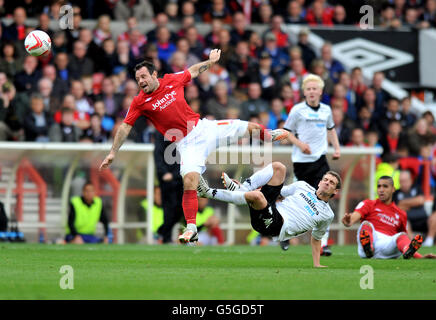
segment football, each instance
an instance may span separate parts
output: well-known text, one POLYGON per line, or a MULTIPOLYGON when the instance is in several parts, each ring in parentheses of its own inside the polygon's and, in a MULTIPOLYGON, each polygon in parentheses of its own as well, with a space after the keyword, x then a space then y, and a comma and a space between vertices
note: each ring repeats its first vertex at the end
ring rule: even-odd
POLYGON ((51 49, 51 40, 48 34, 43 31, 39 30, 35 30, 35 31, 30 32, 25 39, 24 45, 26 50, 30 55, 35 56, 40 56, 47 52, 51 49))

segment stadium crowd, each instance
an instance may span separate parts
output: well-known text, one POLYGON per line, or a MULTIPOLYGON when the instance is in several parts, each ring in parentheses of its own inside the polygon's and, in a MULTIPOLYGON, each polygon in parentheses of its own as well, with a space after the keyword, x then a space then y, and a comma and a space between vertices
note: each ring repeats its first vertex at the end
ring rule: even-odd
MULTIPOLYGON (((133 67, 145 58, 151 59, 157 67, 160 75, 184 70, 189 66, 205 59, 212 48, 221 48, 221 60, 187 86, 185 92, 186 99, 193 110, 210 119, 238 118, 260 123, 271 129, 282 127, 292 107, 302 100, 301 81, 309 72, 321 76, 325 83, 323 102, 331 106, 340 144, 344 146, 383 146, 385 155, 394 153, 418 159, 435 159, 435 119, 430 111, 418 116, 411 111, 411 98, 397 99, 383 89, 384 72, 377 72, 369 83, 365 81, 359 67, 347 71, 340 62, 332 57, 332 45, 326 42, 318 53, 308 42, 309 26, 355 25, 359 23, 359 6, 369 3, 375 10, 375 25, 391 29, 404 27, 415 28, 431 28, 436 26, 436 0, 347 1, 299 0, 240 1, 236 0, 198 1, 194 0, 174 1, 131 0, 53 1, 18 0, 13 2, 0 0, 0 141, 109 142, 126 115, 132 99, 138 92, 138 86, 134 78, 133 67), (52 40, 52 49, 49 55, 34 57, 24 52, 23 40, 32 29, 40 29, 48 33, 52 40), (73 29, 50 30, 50 21, 60 19, 60 7, 65 4, 73 5, 73 29), (296 43, 281 28, 282 23, 303 24, 296 43), (115 38, 111 29, 111 20, 125 21, 126 31, 115 38), (138 27, 138 21, 153 21, 156 27, 143 34, 138 27), (258 34, 249 28, 254 23, 269 25, 264 34, 258 34), (210 31, 202 35, 196 26, 197 22, 210 24, 210 31), (97 21, 95 29, 83 27, 83 19, 93 19, 97 21), (36 18, 39 24, 36 28, 26 25, 27 18, 36 18), (179 30, 169 29, 169 21, 180 24, 179 30), (5 16, 14 20, 11 24, 4 23, 5 16)), ((129 138, 133 142, 153 142, 154 127, 144 118, 136 123, 129 138)), ((436 169, 430 184, 435 187, 436 169)))

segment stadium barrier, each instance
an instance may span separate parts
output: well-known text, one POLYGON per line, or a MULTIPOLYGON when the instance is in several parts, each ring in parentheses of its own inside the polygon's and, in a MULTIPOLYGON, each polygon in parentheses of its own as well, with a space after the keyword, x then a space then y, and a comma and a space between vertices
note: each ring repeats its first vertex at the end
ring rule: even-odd
MULTIPOLYGON (((114 230, 117 244, 129 242, 126 234, 129 230, 146 229, 146 243, 153 243, 151 210, 148 211, 146 221, 135 221, 134 208, 139 206, 139 202, 126 197, 148 197, 148 208, 152 208, 153 200, 153 190, 156 181, 153 154, 154 146, 150 144, 124 144, 108 172, 102 173, 96 170, 111 148, 111 144, 51 143, 0 142, 0 191, 3 184, 4 193, 0 193, 0 198, 4 203, 8 218, 17 218, 20 228, 30 233, 41 231, 62 235, 67 220, 69 197, 78 194, 81 190, 75 187, 76 178, 88 175, 93 183, 98 185, 99 195, 108 197, 112 211, 110 227, 114 230), (45 193, 46 197, 58 199, 61 205, 50 214, 41 211, 38 217, 33 217, 26 208, 26 199, 25 188, 17 188, 24 178, 17 175, 23 162, 34 169, 33 176, 39 175, 44 181, 38 180, 35 191, 40 195, 45 193), (18 213, 20 205, 17 199, 24 201, 24 212, 18 213)), ((331 230, 337 233, 337 244, 347 243, 345 229, 339 221, 344 213, 351 211, 358 202, 365 198, 374 198, 374 177, 377 155, 381 153, 381 148, 343 147, 340 160, 332 160, 331 155, 333 150, 329 149, 328 159, 332 169, 340 173, 343 180, 343 189, 330 203, 336 214, 331 230)), ((212 187, 220 185, 220 177, 222 170, 237 178, 249 176, 256 170, 273 161, 279 161, 285 164, 288 169, 288 183, 293 181, 291 154, 291 146, 276 146, 268 148, 244 145, 223 146, 208 157, 208 169, 204 175, 212 187)), ((237 232, 251 230, 247 206, 238 207, 213 201, 212 205, 217 207, 221 217, 222 227, 226 232, 227 244, 237 244, 237 232)), ((40 205, 46 199, 39 196, 40 205)))

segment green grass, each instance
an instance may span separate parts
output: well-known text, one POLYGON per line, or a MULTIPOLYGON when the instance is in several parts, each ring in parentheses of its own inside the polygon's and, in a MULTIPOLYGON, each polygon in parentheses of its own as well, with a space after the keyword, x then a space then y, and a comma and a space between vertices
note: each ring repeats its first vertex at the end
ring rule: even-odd
MULTIPOLYGON (((436 299, 436 260, 403 260, 367 260, 357 257, 356 246, 332 247, 333 256, 321 258, 321 263, 329 267, 325 269, 313 269, 310 246, 291 247, 286 253, 276 246, 262 247, 241 246, 203 247, 128 245, 94 245, 72 246, 2 243, 0 247, 0 299, 177 299, 209 299, 213 300, 224 299, 283 299, 287 300, 296 299, 436 299), (360 267, 368 264, 374 268, 374 289, 361 290, 360 285, 360 267), (62 290, 59 285, 62 275, 59 271, 62 265, 71 265, 74 270, 74 290, 62 290)), ((430 253, 429 248, 421 248, 420 253, 430 253)))

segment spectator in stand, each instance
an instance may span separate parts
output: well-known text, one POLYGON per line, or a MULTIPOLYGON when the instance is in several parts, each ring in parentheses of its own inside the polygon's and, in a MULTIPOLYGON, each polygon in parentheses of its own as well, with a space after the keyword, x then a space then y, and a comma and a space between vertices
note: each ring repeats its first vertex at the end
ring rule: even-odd
POLYGON ((144 53, 145 47, 147 43, 147 38, 143 35, 139 29, 140 28, 135 28, 130 31, 128 43, 130 50, 129 54, 130 60, 132 60, 137 61, 142 60, 144 53))
POLYGON ((51 126, 49 130, 49 137, 51 142, 78 142, 82 134, 82 130, 77 127, 74 123, 74 110, 69 108, 65 107, 61 110, 61 123, 56 123, 51 126))
POLYGON ((417 120, 414 127, 409 131, 408 136, 408 147, 410 155, 415 157, 419 156, 420 150, 421 147, 430 143, 434 143, 434 136, 431 131, 428 124, 427 120, 422 117, 417 120))
POLYGON ((351 89, 351 80, 350 75, 346 72, 344 71, 340 73, 339 77, 339 81, 338 83, 342 85, 346 91, 345 96, 347 100, 349 107, 356 110, 356 116, 354 117, 349 117, 354 121, 358 120, 357 119, 357 109, 358 97, 356 93, 351 89))
POLYGON ((214 89, 214 97, 208 100, 204 110, 201 112, 206 115, 212 115, 216 120, 226 119, 225 117, 228 109, 232 108, 236 109, 240 109, 240 102, 231 95, 229 93, 229 86, 225 81, 221 80, 215 84, 214 89))
POLYGON ((283 76, 281 80, 282 84, 284 83, 288 83, 291 85, 293 92, 293 99, 294 104, 298 103, 304 99, 300 91, 301 85, 304 78, 308 73, 304 66, 302 59, 294 59, 291 63, 291 69, 288 73, 283 76))
POLYGON ((231 45, 230 40, 230 34, 228 30, 226 29, 221 29, 218 35, 218 42, 217 46, 209 48, 210 49, 217 48, 221 50, 221 55, 220 59, 218 63, 222 66, 225 67, 227 66, 231 56, 233 55, 234 51, 234 47, 231 45))
POLYGON ((105 74, 107 76, 111 75, 116 71, 114 70, 118 63, 118 57, 116 51, 116 45, 113 39, 107 39, 103 41, 102 46, 103 51, 102 54, 101 60, 102 70, 105 74))
POLYGON ((370 110, 367 106, 363 105, 359 110, 358 113, 358 117, 356 123, 356 125, 362 128, 366 131, 372 129, 377 129, 376 123, 376 119, 374 118, 373 117, 370 110))
POLYGON ((222 20, 218 18, 213 18, 210 24, 211 26, 211 31, 205 35, 205 45, 208 47, 214 47, 218 45, 219 41, 219 34, 222 29, 223 31, 223 24, 222 20))
POLYGON ((334 107, 334 104, 332 104, 332 116, 336 131, 338 136, 339 143, 342 147, 348 144, 351 134, 351 130, 350 126, 346 123, 345 118, 345 116, 342 108, 340 107, 334 107))
POLYGON ((201 16, 197 13, 195 6, 193 1, 189 0, 185 0, 181 5, 180 11, 182 19, 183 18, 186 17, 191 17, 193 18, 195 23, 199 23, 202 22, 201 16))
POLYGON ((407 140, 408 142, 407 134, 403 131, 400 120, 390 120, 387 126, 387 132, 385 133, 381 130, 380 137, 380 143, 383 148, 383 154, 393 153, 397 153, 399 149, 403 147, 403 146, 407 146, 407 140))
POLYGON ((271 5, 266 2, 262 2, 262 4, 260 4, 257 14, 254 18, 252 22, 262 24, 270 24, 273 13, 273 11, 271 5))
MULTIPOLYGON (((80 30, 79 35, 79 40, 84 43, 84 44, 86 48, 86 57, 88 57, 94 64, 94 71, 96 72, 101 71, 105 67, 102 63, 102 56, 104 56, 104 52, 101 47, 99 43, 98 45, 93 39, 93 35, 91 30, 85 28, 80 30)), ((112 38, 107 38, 110 39, 112 38)))
POLYGON ((126 0, 117 0, 116 4, 113 12, 116 20, 125 20, 129 18, 129 17, 133 17, 138 20, 151 20, 154 16, 154 10, 152 5, 149 0, 138 0, 134 1, 126 0))
POLYGON ((333 58, 332 51, 332 44, 328 42, 327 42, 325 43, 324 43, 321 49, 321 58, 323 61, 327 70, 328 70, 330 78, 336 83, 338 82, 339 78, 339 74, 345 70, 342 64, 337 60, 333 58))
POLYGON ((27 18, 26 12, 23 7, 16 7, 13 12, 13 23, 3 29, 3 40, 7 40, 15 42, 16 41, 23 41, 26 36, 26 27, 25 23, 27 18))
POLYGON ((186 58, 186 64, 189 66, 193 65, 201 61, 200 60, 196 55, 194 55, 191 51, 190 53, 190 48, 188 40, 184 37, 182 37, 178 39, 176 44, 177 50, 185 54, 186 58))
POLYGON ((130 36, 130 33, 133 29, 138 28, 138 20, 133 16, 129 16, 128 18, 124 19, 126 23, 127 30, 122 33, 117 37, 117 41, 121 41, 123 40, 128 41, 130 36))
POLYGON ((48 14, 46 13, 40 13, 38 19, 39 25, 34 29, 43 31, 47 33, 52 40, 54 33, 55 32, 51 29, 50 28, 50 18, 48 14))
POLYGON ((70 56, 68 65, 69 73, 71 73, 71 78, 77 80, 85 76, 91 76, 94 72, 94 63, 91 59, 86 56, 87 51, 86 44, 78 39, 73 46, 73 54, 70 56))
POLYGON ((387 2, 382 5, 381 13, 379 21, 379 26, 384 27, 391 29, 396 29, 400 27, 401 27, 401 20, 397 17, 395 15, 395 6, 392 4, 387 2))
MULTIPOLYGON (((417 8, 410 6, 406 8, 405 9, 403 17, 402 26, 405 27, 416 28, 416 29, 421 27, 422 25, 419 19, 419 14, 417 8)), ((428 27, 428 22, 427 25, 428 27)))
POLYGON ((68 44, 65 31, 61 30, 60 31, 56 31, 51 39, 52 39, 52 44, 51 49, 54 56, 61 52, 66 53, 68 52, 68 44))
POLYGON ((247 22, 246 18, 242 12, 237 11, 233 14, 232 21, 232 27, 230 32, 231 40, 231 44, 235 46, 241 41, 248 41, 252 32, 252 31, 247 29, 247 22))
POLYGON ((211 82, 210 71, 206 71, 202 73, 195 79, 195 83, 198 87, 199 93, 201 101, 206 101, 212 97, 214 93, 213 92, 213 86, 211 82))
POLYGON ((49 141, 48 133, 51 126, 53 122, 52 117, 48 112, 44 110, 44 101, 43 97, 37 94, 33 94, 30 100, 31 102, 31 109, 24 119, 24 123, 23 125, 25 136, 25 141, 45 142, 49 141))
POLYGON ((166 27, 158 27, 157 31, 156 32, 156 41, 155 43, 157 47, 158 53, 158 57, 167 63, 168 63, 169 59, 171 56, 177 49, 175 45, 170 39, 171 35, 169 29, 166 27))
POLYGON ((38 82, 38 91, 42 99, 43 99, 44 111, 48 112, 51 116, 60 108, 60 104, 61 102, 58 96, 53 95, 53 82, 51 79, 47 78, 41 78, 38 82))
POLYGON ((333 94, 330 99, 330 104, 332 105, 337 103, 341 105, 344 113, 349 119, 356 120, 357 118, 357 111, 356 107, 352 104, 350 104, 346 97, 347 92, 345 87, 340 83, 338 83, 334 85, 333 90, 333 94))
POLYGON ((185 36, 189 43, 190 48, 190 52, 194 54, 196 56, 201 60, 203 56, 204 45, 204 40, 202 36, 199 33, 196 27, 194 26, 190 26, 186 31, 186 32, 185 36))
POLYGON ((208 23, 209 23, 215 18, 221 19, 224 22, 222 23, 231 24, 232 20, 232 17, 230 11, 226 6, 225 0, 212 0, 212 3, 209 8, 203 16, 203 22, 208 23))
POLYGON ((288 34, 282 30, 282 26, 284 22, 284 20, 282 16, 278 15, 274 15, 271 19, 270 27, 265 31, 265 35, 269 32, 273 33, 276 37, 276 43, 277 47, 282 48, 287 48, 290 46, 290 42, 288 38, 288 34))
POLYGON ((332 21, 334 25, 346 25, 350 24, 350 22, 347 16, 347 13, 343 5, 338 4, 334 7, 334 11, 332 21))
POLYGON ((19 56, 15 46, 13 42, 7 41, 2 42, 0 60, 0 72, 4 72, 9 80, 13 82, 15 75, 22 70, 23 66, 23 60, 19 56))
POLYGON ((57 74, 61 80, 67 82, 65 83, 69 83, 72 79, 72 75, 69 68, 69 58, 67 54, 68 53, 66 53, 61 52, 56 55, 54 62, 57 72, 57 74))
POLYGON ((325 66, 325 63, 320 59, 314 59, 310 65, 310 69, 312 73, 319 76, 324 82, 324 87, 323 94, 321 100, 321 102, 328 104, 330 103, 330 97, 334 92, 334 83, 330 76, 328 71, 325 66))
POLYGON ((90 120, 91 124, 89 128, 85 130, 82 137, 87 137, 95 143, 104 143, 108 141, 109 134, 102 126, 102 120, 99 114, 95 113, 91 115, 90 120))
POLYGON ((180 28, 179 29, 176 33, 177 37, 177 42, 180 37, 184 37, 188 28, 195 25, 195 21, 193 17, 191 16, 184 16, 182 19, 180 28))
POLYGON ((236 44, 234 52, 230 58, 226 68, 229 72, 233 83, 234 82, 238 88, 246 88, 249 81, 250 73, 252 68, 257 66, 256 62, 254 58, 250 56, 248 41, 241 41, 236 44))
POLYGON ((346 145, 346 146, 351 147, 366 147, 364 132, 362 128, 358 127, 354 128, 353 128, 351 132, 351 136, 350 140, 346 145))
MULTIPOLYGON (((114 123, 114 118, 110 116, 106 113, 104 102, 100 100, 96 100, 94 104, 94 113, 99 115, 100 116, 102 128, 108 133, 112 131, 115 121, 114 123)), ((129 97, 125 97, 125 99, 129 99, 129 97)))
MULTIPOLYGON (((360 67, 354 67, 351 72, 351 84, 350 88, 356 93, 356 95, 361 97, 366 89, 367 89, 367 85, 366 87, 363 77, 362 70, 360 67)), ((360 106, 360 102, 358 98, 356 103, 359 108, 360 106)))
POLYGON ((260 83, 253 82, 248 85, 247 95, 248 93, 248 99, 241 104, 240 110, 240 115, 242 120, 249 120, 251 116, 257 115, 261 112, 268 112, 269 108, 268 109, 268 104, 265 100, 261 99, 262 92, 260 83))
POLYGON ((36 57, 28 55, 24 59, 23 66, 23 70, 15 75, 15 85, 17 92, 24 92, 31 93, 37 91, 37 83, 42 76, 41 71, 37 69, 38 65, 38 61, 36 57))
POLYGON ((385 76, 383 72, 379 71, 374 73, 371 86, 373 88, 376 95, 376 109, 378 113, 380 113, 384 112, 385 106, 385 105, 391 97, 389 93, 385 90, 382 87, 384 79, 385 81, 385 76))
POLYGON ((281 99, 276 97, 271 100, 270 106, 269 117, 269 121, 266 128, 274 130, 278 128, 278 126, 279 122, 286 121, 287 117, 288 117, 288 113, 286 113, 283 102, 281 99))
POLYGON ((175 51, 171 56, 169 60, 169 66, 171 70, 172 73, 183 71, 188 68, 188 66, 186 60, 186 56, 183 52, 179 51, 175 51))
POLYGON ((121 103, 123 98, 121 94, 115 92, 115 88, 113 80, 109 77, 104 77, 102 84, 102 91, 97 100, 103 100, 105 107, 105 113, 113 117, 117 114, 121 107, 121 103))
POLYGON ((399 121, 401 125, 401 123, 403 119, 402 117, 402 113, 400 111, 400 104, 398 99, 393 97, 389 99, 387 103, 387 107, 382 109, 384 111, 380 113, 379 112, 378 122, 378 126, 380 130, 382 133, 386 132, 388 125, 390 121, 395 120, 399 121))
POLYGON ((419 19, 424 22, 427 22, 428 26, 431 27, 435 27, 436 19, 436 0, 427 0, 425 5, 425 9, 421 15, 419 19))
POLYGON ((424 207, 425 199, 424 194, 421 187, 414 182, 410 171, 406 170, 402 170, 399 177, 400 185, 399 190, 396 190, 393 196, 393 200, 400 209, 406 211, 410 229, 413 232, 427 233, 426 242, 423 243, 424 246, 433 246, 433 242, 436 231, 436 215, 432 215, 428 216, 424 207))
POLYGON ((305 19, 303 18, 302 13, 302 7, 298 0, 293 0, 288 3, 287 8, 287 12, 285 18, 285 22, 291 24, 305 24, 307 23, 305 19))
POLYGON ((294 104, 293 90, 292 89, 291 85, 286 83, 282 85, 280 89, 280 98, 282 99, 285 109, 286 113, 289 114, 289 113, 292 108, 294 104))
MULTIPOLYGON (((155 24, 155 28, 146 33, 146 38, 147 42, 151 43, 155 43, 157 39, 157 29, 160 27, 167 27, 169 19, 168 18, 167 14, 163 12, 159 12, 153 20, 155 24)), ((176 40, 176 34, 171 32, 171 36, 170 37, 171 41, 175 42, 176 40)))
POLYGON ((310 31, 307 27, 302 27, 299 32, 298 37, 298 43, 297 45, 301 48, 302 52, 302 57, 305 66, 310 66, 312 62, 316 57, 316 54, 314 50, 309 42, 309 37, 310 31))
POLYGON ((257 58, 261 51, 263 46, 263 42, 259 35, 255 32, 252 32, 250 36, 249 42, 249 46, 250 54, 252 57, 257 58))
POLYGON ((251 82, 257 82, 261 84, 262 90, 262 98, 269 101, 273 98, 276 92, 277 87, 279 83, 279 76, 272 68, 272 60, 269 52, 265 51, 260 54, 258 66, 254 67, 249 72, 251 82))
POLYGON ((323 1, 315 1, 312 5, 307 11, 306 20, 309 25, 314 25, 333 26, 333 10, 332 8, 327 6, 325 8, 323 1))
POLYGON ((22 123, 21 119, 24 119, 25 115, 28 111, 28 100, 20 103, 18 100, 18 96, 15 88, 13 84, 9 82, 5 82, 1 88, 0 97, 0 141, 14 140, 12 141, 22 140, 22 123))
POLYGON ((401 105, 402 121, 402 125, 405 129, 409 129, 412 128, 415 123, 417 119, 415 114, 411 111, 411 99, 408 95, 401 100, 401 105))
POLYGON ((431 132, 432 132, 433 135, 436 135, 435 118, 432 112, 433 111, 427 110, 422 115, 422 117, 426 119, 431 132))
POLYGON ((102 42, 107 39, 112 37, 110 21, 110 17, 107 15, 102 15, 97 19, 97 24, 95 28, 92 33, 93 34, 94 42, 99 46, 101 46, 102 42))
POLYGON ((75 100, 75 109, 80 113, 85 113, 89 115, 93 112, 92 103, 91 99, 88 98, 85 93, 85 89, 82 81, 76 80, 75 80, 71 82, 71 87, 70 91, 73 96, 74 96, 75 100))
POLYGON ((360 108, 364 106, 368 108, 371 114, 372 118, 377 119, 378 119, 381 114, 379 114, 377 109, 376 106, 376 97, 374 89, 370 88, 368 88, 363 92, 362 99, 362 105, 360 108))

